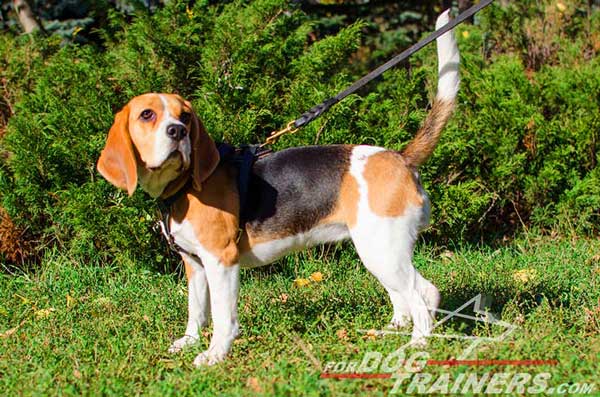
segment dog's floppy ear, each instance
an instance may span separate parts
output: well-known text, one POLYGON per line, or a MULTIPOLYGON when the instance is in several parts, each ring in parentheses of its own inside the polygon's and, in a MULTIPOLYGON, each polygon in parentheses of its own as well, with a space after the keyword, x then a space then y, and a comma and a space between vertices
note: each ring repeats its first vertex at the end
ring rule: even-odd
MULTIPOLYGON (((191 165, 193 182, 193 186, 197 191, 202 191, 202 184, 214 171, 218 165, 220 160, 220 156, 215 144, 194 112, 192 112, 192 116, 191 133, 190 131, 192 149, 191 158, 191 165)), ((192 106, 187 103, 190 108, 192 106)))
POLYGON ((129 107, 125 106, 115 117, 115 120, 109 132, 105 147, 101 153, 100 157, 97 164, 97 168, 101 175, 114 185, 119 188, 126 190, 131 197, 137 185, 137 163, 132 143, 128 129, 129 107))

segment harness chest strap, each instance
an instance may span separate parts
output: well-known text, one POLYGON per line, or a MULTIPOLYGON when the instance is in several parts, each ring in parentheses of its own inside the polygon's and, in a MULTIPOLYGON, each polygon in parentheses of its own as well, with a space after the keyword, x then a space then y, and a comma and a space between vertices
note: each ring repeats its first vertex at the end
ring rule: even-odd
MULTIPOLYGON (((240 212, 238 233, 236 237, 236 244, 240 241, 246 221, 247 199, 253 164, 259 158, 269 154, 271 150, 261 148, 259 145, 246 145, 239 148, 223 143, 220 143, 216 145, 220 155, 220 163, 228 163, 232 164, 237 168, 238 172, 237 182, 240 202, 240 212)), ((170 230, 170 212, 171 206, 191 187, 191 178, 184 186, 172 195, 163 200, 159 201, 160 217, 158 225, 171 250, 191 257, 201 264, 200 258, 195 254, 190 252, 177 244, 170 230)))

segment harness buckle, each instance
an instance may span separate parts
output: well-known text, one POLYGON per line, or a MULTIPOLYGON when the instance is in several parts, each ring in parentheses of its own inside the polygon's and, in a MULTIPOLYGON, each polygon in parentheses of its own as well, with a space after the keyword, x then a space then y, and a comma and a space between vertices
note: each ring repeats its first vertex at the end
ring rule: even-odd
POLYGON ((237 243, 235 244, 239 244, 239 243, 244 232, 244 230, 240 227, 238 230, 235 242, 237 243))
POLYGON ((159 219, 161 220, 157 220, 153 226, 153 231, 156 232, 160 232, 165 238, 169 244, 170 248, 172 248, 170 235, 167 231, 166 229, 165 220, 163 219, 159 219))

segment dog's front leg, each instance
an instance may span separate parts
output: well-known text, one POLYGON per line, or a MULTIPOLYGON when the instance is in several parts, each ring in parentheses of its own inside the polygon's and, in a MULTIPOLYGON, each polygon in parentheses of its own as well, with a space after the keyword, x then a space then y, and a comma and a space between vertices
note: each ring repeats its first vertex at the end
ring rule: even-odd
POLYGON ((234 339, 238 336, 239 330, 239 326, 237 312, 237 304, 239 289, 239 274, 240 268, 239 264, 227 266, 217 261, 204 261, 206 274, 210 292, 210 301, 213 323, 213 335, 208 349, 197 356, 194 361, 194 365, 198 366, 205 365, 212 365, 224 360, 231 348, 234 339))
POLYGON ((168 350, 171 354, 178 352, 186 346, 197 343, 199 335, 199 329, 207 325, 210 312, 210 300, 208 283, 205 270, 202 264, 182 253, 182 258, 185 265, 186 275, 188 282, 188 320, 186 330, 184 336, 174 341, 168 350))

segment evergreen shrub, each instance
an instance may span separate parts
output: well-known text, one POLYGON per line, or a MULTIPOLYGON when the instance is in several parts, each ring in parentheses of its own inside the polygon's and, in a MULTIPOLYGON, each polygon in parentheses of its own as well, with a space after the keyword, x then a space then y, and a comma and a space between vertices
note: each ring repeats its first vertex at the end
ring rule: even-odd
MULTIPOLYGON (((110 10, 102 45, 63 44, 59 38, 0 36, 0 71, 14 113, 0 142, 0 203, 16 224, 28 231, 38 253, 55 243, 77 257, 104 256, 117 259, 123 254, 149 264, 167 265, 166 249, 151 226, 156 218, 154 203, 140 191, 130 198, 107 183, 94 168, 115 113, 133 96, 147 92, 176 92, 191 100, 213 139, 235 143, 257 143, 307 109, 338 92, 360 76, 362 69, 354 55, 360 46, 365 26, 360 20, 330 36, 314 41, 314 20, 283 0, 263 0, 213 5, 196 1, 192 8, 176 0, 152 14, 143 13, 129 21, 118 12, 110 10)), ((527 58, 527 37, 534 37, 540 13, 521 14, 526 2, 504 8, 493 6, 478 17, 476 25, 462 25, 457 32, 462 58, 462 81, 457 111, 442 137, 439 147, 420 174, 433 202, 432 226, 424 237, 439 241, 474 240, 512 233, 523 226, 549 230, 564 227, 572 233, 597 233, 600 208, 600 175, 596 148, 600 126, 599 19, 597 10, 588 15, 570 3, 563 16, 552 14, 558 24, 552 30, 560 44, 547 58, 538 55, 532 63, 527 58)), ((400 150, 414 135, 425 116, 428 103, 436 90, 436 51, 432 45, 413 57, 405 69, 393 70, 358 95, 351 96, 314 123, 277 143, 275 149, 306 144, 346 143, 380 145, 400 150)))

